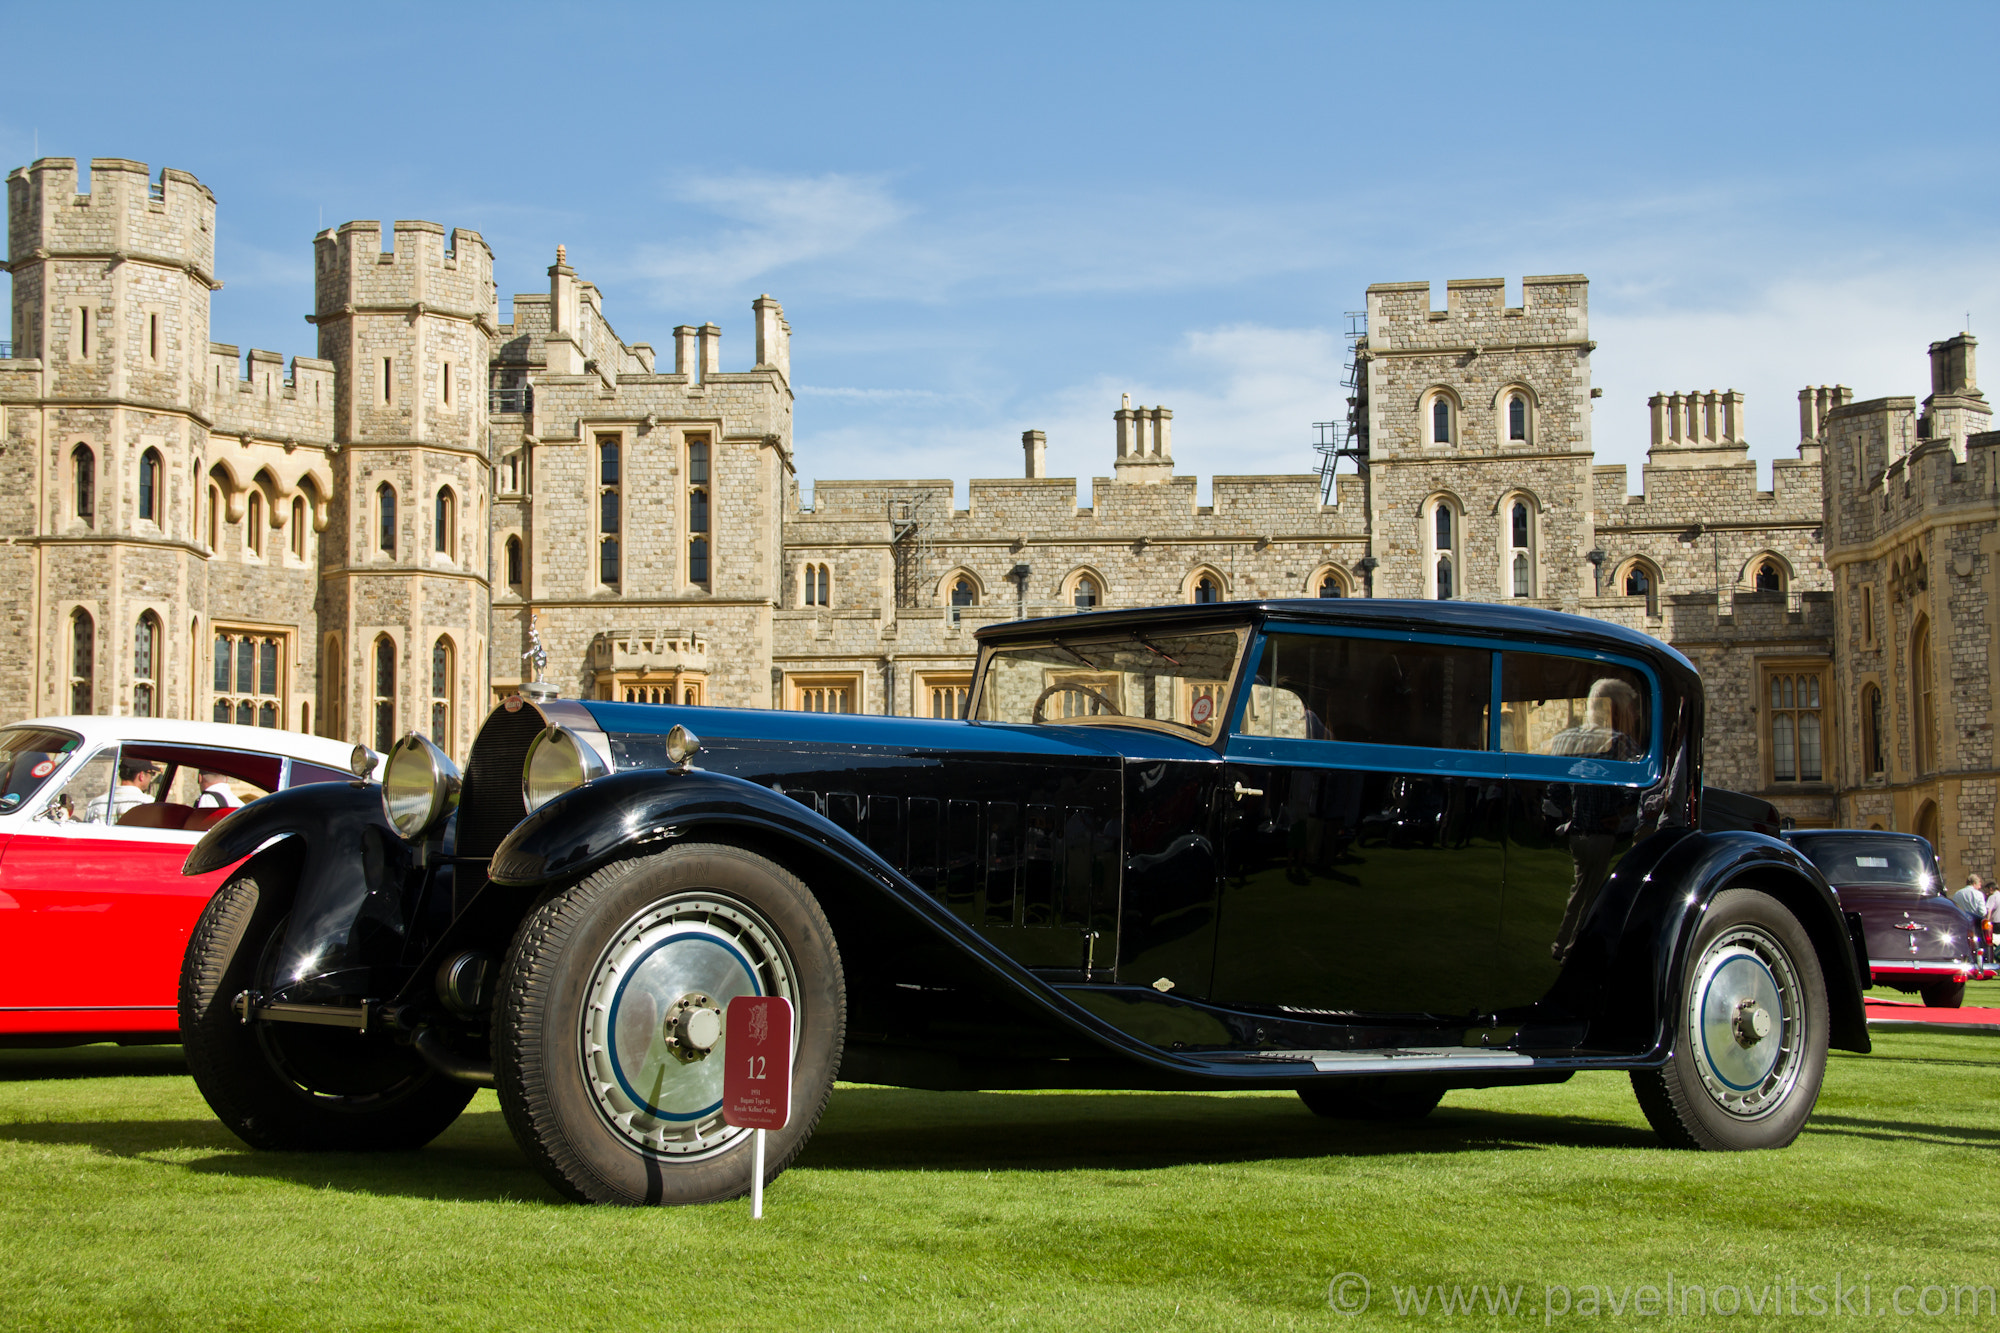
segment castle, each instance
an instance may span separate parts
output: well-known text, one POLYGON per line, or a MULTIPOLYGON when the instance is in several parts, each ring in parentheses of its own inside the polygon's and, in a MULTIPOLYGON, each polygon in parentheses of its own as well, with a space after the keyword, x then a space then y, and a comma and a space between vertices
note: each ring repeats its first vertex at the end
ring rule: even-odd
POLYGON ((7 178, 13 343, 0 349, 0 596, 13 627, 0 697, 7 718, 82 711, 216 718, 386 744, 414 728, 462 758, 487 709, 521 684, 533 630, 564 693, 640 701, 955 716, 964 711, 979 623, 1158 602, 1336 596, 1508 599, 1618 621, 1672 642, 1700 667, 1709 693, 1708 781, 1768 796, 1800 824, 1869 824, 1931 835, 1952 869, 1994 870, 1995 563, 2000 544, 1999 449, 1966 334, 1932 345, 1932 394, 1855 403, 1844 386, 1802 391, 1798 448, 1759 491, 1736 392, 1661 392, 1648 401, 1651 448, 1639 482, 1594 461, 1587 279, 1526 277, 1514 306, 1501 279, 1449 282, 1438 310, 1427 282, 1371 286, 1348 400, 1359 473, 1214 477, 1209 506, 1173 465, 1171 409, 1123 403, 1112 412, 1113 466, 1081 507, 1075 479, 1047 476, 1048 440, 1026 431, 1021 477, 973 481, 963 510, 948 479, 818 481, 804 506, 793 451, 789 327, 776 300, 753 301, 750 369, 724 373, 718 324, 677 326, 669 371, 610 325, 601 293, 556 252, 547 291, 517 295, 502 325, 489 248, 477 233, 424 222, 350 222, 314 238, 316 358, 211 342, 215 197, 190 174, 97 158, 82 192, 73 160, 42 159, 7 178))

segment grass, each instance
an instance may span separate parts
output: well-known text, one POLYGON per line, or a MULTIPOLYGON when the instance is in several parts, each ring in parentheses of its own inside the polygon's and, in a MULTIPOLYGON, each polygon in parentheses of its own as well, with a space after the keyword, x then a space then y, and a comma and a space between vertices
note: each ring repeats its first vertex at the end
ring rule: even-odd
MULTIPOLYGON (((171 1049, 0 1052, 0 1329, 605 1329, 1034 1328, 1130 1330, 1407 1327, 1822 1326, 1826 1317, 1640 1317, 1622 1290, 1646 1283, 1798 1284, 1800 1311, 1811 1311, 1810 1285, 1868 1280, 1878 1313, 1902 1281, 1912 1308, 1926 1285, 2000 1278, 2000 1211, 1989 1199, 2000 1136, 2000 1040, 1909 1032, 1880 1037, 1873 1056, 1834 1055, 1816 1117, 1786 1152, 1710 1156, 1658 1149, 1622 1076, 1593 1073, 1556 1087, 1458 1093, 1418 1126, 1377 1127, 1316 1121, 1291 1094, 942 1094, 842 1085, 803 1160, 772 1187, 761 1224, 740 1203, 680 1210, 600 1210, 560 1204, 515 1150, 490 1092, 429 1150, 402 1156, 253 1154, 215 1124, 171 1049), (1397 1314, 1395 1287, 1524 1287, 1516 1316, 1397 1314), (1369 1278, 1373 1304, 1357 1319, 1328 1309, 1328 1283, 1345 1271, 1369 1278), (1607 1286, 1625 1313, 1575 1314, 1583 1286, 1607 1286), (1542 1308, 1546 1283, 1570 1287, 1573 1313, 1550 1319, 1542 1308)), ((1880 1328, 2000 1323, 1982 1307, 1980 1318, 1867 1317, 1880 1328)))

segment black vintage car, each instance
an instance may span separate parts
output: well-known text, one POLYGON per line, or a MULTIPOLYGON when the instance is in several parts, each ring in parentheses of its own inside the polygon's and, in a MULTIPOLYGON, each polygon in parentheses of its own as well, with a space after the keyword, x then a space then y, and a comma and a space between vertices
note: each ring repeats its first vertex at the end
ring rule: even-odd
POLYGON ((1828 880, 1844 910, 1860 917, 1868 948, 1868 967, 1875 984, 1919 994, 1927 1006, 1960 1008, 1967 980, 1991 978, 1994 974, 1984 929, 1947 895, 1931 844, 1919 836, 1876 830, 1788 830, 1783 836, 1806 855, 1828 880))
POLYGON ((1687 660, 1651 638, 1586 619, 1499 605, 1353 600, 1176 606, 982 628, 970 721, 943 721, 570 701, 533 688, 493 712, 460 775, 421 735, 398 742, 379 786, 332 784, 272 795, 219 824, 188 859, 191 874, 247 859, 213 899, 187 950, 180 1014, 188 1064, 214 1110, 245 1141, 267 1148, 415 1147, 446 1128, 479 1084, 493 1085, 522 1148, 560 1190, 579 1200, 643 1203, 723 1200, 748 1188, 748 1139, 720 1118, 723 1008, 735 996, 781 994, 798 1012, 793 1121, 771 1141, 770 1176, 805 1145, 836 1078, 928 1088, 1292 1089, 1326 1117, 1418 1118, 1451 1089, 1564 1081, 1580 1069, 1625 1069, 1664 1142, 1713 1150, 1785 1146, 1818 1097, 1827 1047, 1867 1050, 1857 936, 1808 859, 1757 831, 1702 827, 1702 686, 1687 660))

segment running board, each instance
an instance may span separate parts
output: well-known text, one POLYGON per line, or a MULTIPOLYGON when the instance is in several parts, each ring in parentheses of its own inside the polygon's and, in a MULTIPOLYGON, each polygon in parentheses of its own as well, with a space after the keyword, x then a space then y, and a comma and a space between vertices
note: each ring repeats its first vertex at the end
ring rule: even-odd
POLYGON ((1452 1073, 1570 1067, 1564 1062, 1540 1060, 1519 1052, 1483 1048, 1439 1047, 1338 1051, 1308 1050, 1286 1051, 1278 1050, 1210 1057, 1220 1063, 1262 1063, 1311 1064, 1315 1072, 1325 1074, 1452 1073))

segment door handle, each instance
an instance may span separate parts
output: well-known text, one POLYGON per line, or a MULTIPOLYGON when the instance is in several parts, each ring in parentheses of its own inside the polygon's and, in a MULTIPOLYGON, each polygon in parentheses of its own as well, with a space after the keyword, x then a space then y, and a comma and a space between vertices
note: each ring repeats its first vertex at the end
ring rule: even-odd
POLYGON ((1265 794, 1263 789, 1246 787, 1239 781, 1234 784, 1234 793, 1238 800, 1248 796, 1261 796, 1265 794))

